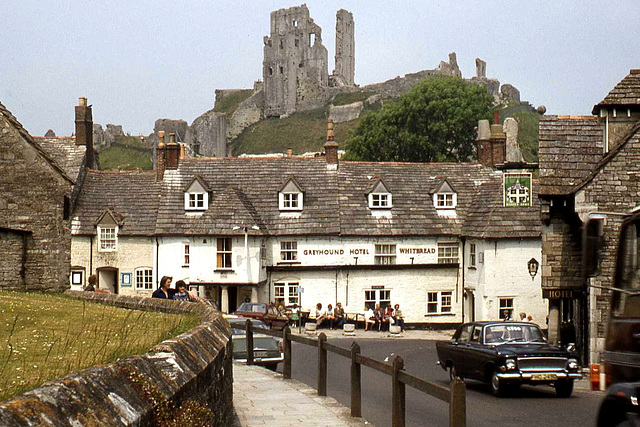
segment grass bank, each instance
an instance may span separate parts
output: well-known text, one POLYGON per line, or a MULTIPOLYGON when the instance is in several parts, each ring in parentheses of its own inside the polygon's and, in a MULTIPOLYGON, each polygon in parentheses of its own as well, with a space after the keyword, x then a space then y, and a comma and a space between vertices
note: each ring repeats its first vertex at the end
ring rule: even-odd
POLYGON ((0 402, 37 387, 42 383, 94 365, 109 363, 123 356, 144 353, 157 343, 186 331, 197 325, 200 320, 191 315, 171 315, 162 313, 131 310, 80 301, 62 295, 0 291, 0 402))

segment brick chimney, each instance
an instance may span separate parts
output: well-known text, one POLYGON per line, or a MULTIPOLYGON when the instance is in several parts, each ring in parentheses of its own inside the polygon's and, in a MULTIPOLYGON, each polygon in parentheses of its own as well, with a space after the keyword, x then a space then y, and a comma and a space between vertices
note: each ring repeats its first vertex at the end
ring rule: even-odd
POLYGON ((334 125, 333 120, 329 119, 327 123, 327 141, 324 146, 327 165, 327 169, 332 170, 337 170, 338 166, 338 144, 334 140, 334 125))
POLYGON ((164 172, 165 171, 166 157, 165 133, 164 131, 163 131, 157 131, 158 139, 158 143, 156 151, 157 153, 156 167, 157 177, 156 176, 157 181, 163 180, 164 172))
POLYGON ((494 167, 499 164, 503 164, 506 159, 506 136, 503 130, 503 126, 499 122, 499 110, 494 111, 494 124, 490 125, 488 120, 480 120, 478 124, 477 147, 478 159, 481 164, 488 167, 494 167))
POLYGON ((86 146, 85 156, 86 160, 86 165, 88 168, 95 169, 96 163, 95 154, 93 144, 93 131, 92 110, 92 106, 87 105, 87 97, 79 97, 79 106, 75 106, 75 119, 76 141, 76 145, 82 145, 86 146))
POLYGON ((175 133, 169 133, 169 142, 166 146, 166 164, 165 162, 166 169, 172 169, 174 170, 178 168, 180 156, 180 145, 176 143, 175 138, 175 133))

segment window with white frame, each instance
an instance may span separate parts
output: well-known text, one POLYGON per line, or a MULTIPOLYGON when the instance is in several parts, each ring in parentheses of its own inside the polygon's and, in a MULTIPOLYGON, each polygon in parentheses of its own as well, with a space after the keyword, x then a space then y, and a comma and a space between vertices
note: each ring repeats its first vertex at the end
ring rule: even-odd
POLYGON ((188 243, 184 243, 184 249, 183 253, 184 255, 184 259, 183 266, 184 266, 188 267, 190 263, 190 244, 188 243))
POLYGON ((285 262, 292 262, 297 260, 297 241, 281 241, 281 250, 280 252, 281 256, 281 260, 285 262))
POLYGON ((387 265, 396 264, 396 244, 375 244, 375 251, 374 264, 379 265, 387 265))
POLYGON ((299 282, 278 282, 274 284, 274 299, 276 303, 282 302, 286 306, 290 306, 295 304, 299 305, 299 282))
POLYGON ((513 315, 514 305, 513 306, 514 299, 512 298, 499 298, 499 318, 504 320, 507 315, 511 319, 513 319, 513 315))
POLYGON ((117 238, 118 226, 98 226, 98 243, 100 251, 117 251, 117 238))
POLYGON ((438 264, 453 263, 458 263, 459 251, 459 246, 457 242, 438 242, 438 264))
POLYGON ((369 208, 376 209, 388 209, 392 207, 392 195, 388 193, 370 193, 369 196, 369 208))
POLYGON ((435 193, 435 207, 438 209, 455 209, 457 202, 457 195, 454 193, 435 193))
POLYGON ((303 205, 302 198, 302 193, 296 192, 288 193, 280 193, 280 210, 290 210, 294 211, 298 210, 302 210, 303 205))
POLYGON ((151 290, 153 287, 153 272, 151 268, 140 268, 135 270, 135 285, 136 289, 147 290, 151 290))
POLYGON ((391 304, 391 290, 385 289, 373 289, 371 290, 365 290, 365 309, 371 308, 372 310, 375 309, 376 304, 380 304, 380 308, 385 308, 391 304))
POLYGON ((428 291, 427 294, 427 305, 426 310, 428 315, 435 314, 448 314, 452 313, 452 291, 428 291))
POLYGON ((217 238, 217 269, 232 269, 232 238, 217 238))
POLYGON ((190 192, 185 194, 185 210, 206 210, 208 207, 208 194, 203 192, 190 192))
POLYGON ((476 267, 476 244, 474 243, 470 243, 469 250, 469 266, 472 267, 476 267))

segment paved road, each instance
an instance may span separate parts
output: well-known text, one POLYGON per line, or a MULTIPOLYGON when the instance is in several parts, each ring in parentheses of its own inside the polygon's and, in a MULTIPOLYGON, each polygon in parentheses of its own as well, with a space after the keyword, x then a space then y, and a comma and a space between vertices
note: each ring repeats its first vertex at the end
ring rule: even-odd
MULTIPOLYGON (((556 398, 552 387, 541 386, 537 387, 524 386, 512 397, 502 399, 494 397, 486 384, 468 380, 467 385, 467 418, 469 426, 516 426, 520 427, 531 426, 579 426, 584 427, 594 425, 601 394, 583 388, 575 390, 571 398, 567 399, 556 398)), ((390 339, 358 339, 362 354, 381 360, 393 353, 400 354, 405 362, 405 369, 410 373, 445 386, 448 386, 448 373, 435 364, 436 358, 435 342, 428 340, 390 339)), ((391 378, 363 366, 362 376, 363 396, 363 417, 377 426, 389 426, 391 421, 391 378)), ((406 392, 406 420, 408 426, 448 426, 448 404, 407 387, 406 392)), ((350 401, 349 387, 350 375, 349 360, 329 352, 328 394, 344 405, 349 407, 350 401)), ((317 349, 293 342, 293 378, 316 388, 317 349)), ((332 343, 349 349, 352 339, 329 339, 332 343)))

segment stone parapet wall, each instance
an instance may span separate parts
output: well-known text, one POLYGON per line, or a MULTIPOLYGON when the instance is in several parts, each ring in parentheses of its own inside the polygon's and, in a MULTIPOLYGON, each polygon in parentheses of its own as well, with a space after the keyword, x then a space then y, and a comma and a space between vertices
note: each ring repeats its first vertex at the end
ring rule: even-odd
POLYGON ((156 425, 158 412, 163 406, 162 398, 177 407, 188 401, 194 402, 209 410, 213 417, 213 425, 221 426, 229 424, 233 413, 231 332, 221 313, 208 306, 195 303, 67 290, 67 296, 125 308, 173 313, 191 312, 201 317, 202 323, 188 332, 167 340, 155 346, 146 354, 127 357, 105 366, 96 366, 44 384, 38 388, 0 404, 0 425, 22 426, 43 425, 69 426, 120 425, 156 425))

